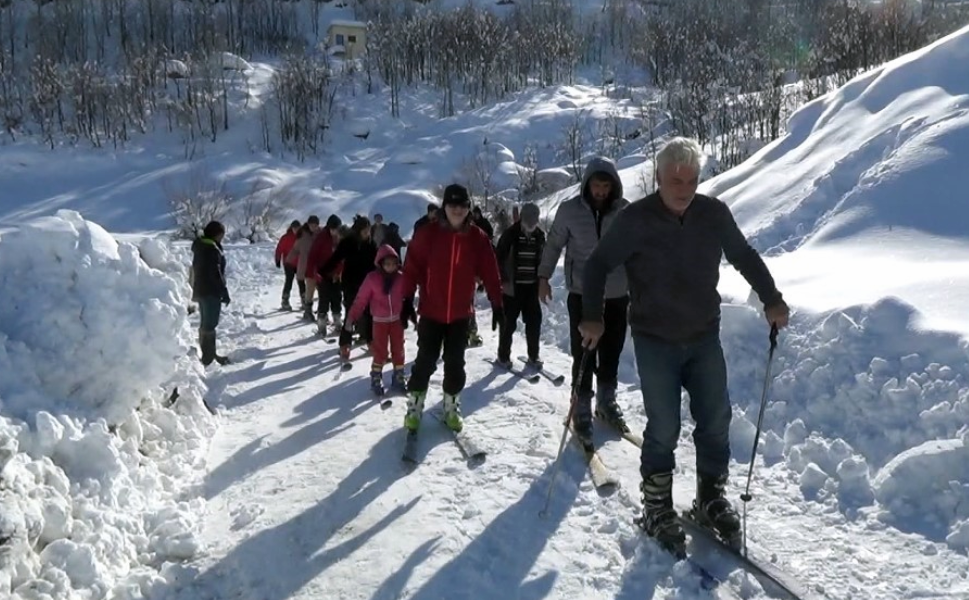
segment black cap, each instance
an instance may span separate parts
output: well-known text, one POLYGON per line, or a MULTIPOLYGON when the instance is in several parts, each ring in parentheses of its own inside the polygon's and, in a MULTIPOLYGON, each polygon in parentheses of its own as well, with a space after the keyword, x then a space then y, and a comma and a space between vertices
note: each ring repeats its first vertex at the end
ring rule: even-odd
POLYGON ((307 220, 307 225, 314 224, 319 225, 319 217, 315 215, 311 215, 307 220))
POLYGON ((470 208, 471 203, 470 196, 467 189, 463 186, 458 184, 451 184, 445 188, 443 197, 442 206, 455 205, 470 208))
POLYGON ((326 224, 326 229, 338 229, 342 224, 341 220, 336 214, 331 214, 328 218, 326 224))

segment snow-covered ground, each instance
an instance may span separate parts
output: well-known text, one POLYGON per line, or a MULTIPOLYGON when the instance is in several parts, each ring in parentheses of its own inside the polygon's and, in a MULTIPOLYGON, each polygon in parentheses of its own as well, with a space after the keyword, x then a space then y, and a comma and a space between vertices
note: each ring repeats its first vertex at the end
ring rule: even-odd
MULTIPOLYGON (((293 313, 276 312, 281 275, 272 265, 271 245, 228 245, 231 302, 220 326, 220 344, 235 364, 202 371, 193 348, 197 316, 187 313, 187 248, 169 244, 160 180, 186 169, 178 144, 163 137, 126 152, 46 151, 25 140, 1 148, 0 327, 0 597, 192 600, 196 598, 708 598, 695 574, 642 539, 630 520, 638 508, 637 449, 602 432, 602 456, 622 475, 623 487, 603 497, 593 489, 577 452, 568 446, 557 479, 550 478, 569 392, 544 380, 532 386, 489 369, 495 341, 484 326, 485 347, 469 351, 469 384, 463 398, 468 429, 491 451, 483 464, 467 464, 434 417, 426 416, 421 465, 409 473, 399 463, 403 398, 385 412, 369 397, 365 356, 346 374, 333 369, 337 352, 293 313), (549 515, 537 516, 552 485, 549 515)), ((968 84, 955 68, 969 52, 969 29, 860 77, 795 114, 788 135, 703 187, 727 200, 756 246, 762 250, 796 315, 781 339, 756 470, 748 526, 753 547, 823 598, 969 598, 969 363, 963 307, 969 247, 959 193, 969 182, 958 162, 969 150, 963 138, 968 84)), ((563 166, 551 148, 578 110, 604 117, 616 106, 591 87, 573 86, 530 92, 438 122, 425 91, 406 97, 400 123, 387 118, 384 97, 356 101, 324 160, 299 164, 248 151, 246 123, 206 150, 206 168, 244 190, 256 179, 293 186, 309 200, 294 214, 382 212, 408 230, 432 195, 482 149, 498 175, 516 173, 524 143, 538 141, 549 169, 563 166)), ((738 498, 749 457, 767 354, 766 327, 743 282, 725 266, 723 335, 734 407, 731 499, 738 498)), ((560 275, 543 330, 544 357, 552 371, 567 372, 567 321, 560 275)), ((621 364, 620 398, 631 424, 645 424, 630 344, 621 364)), ((642 152, 632 152, 619 160, 628 195, 636 198, 652 174, 642 152)), ((693 493, 693 453, 689 425, 683 431, 675 494, 684 501, 693 493)), ((722 591, 748 598, 769 597, 754 580, 727 571, 722 591)), ((573 190, 565 189, 542 202, 548 214, 573 190)), ((263 84, 271 66, 253 63, 263 84)))

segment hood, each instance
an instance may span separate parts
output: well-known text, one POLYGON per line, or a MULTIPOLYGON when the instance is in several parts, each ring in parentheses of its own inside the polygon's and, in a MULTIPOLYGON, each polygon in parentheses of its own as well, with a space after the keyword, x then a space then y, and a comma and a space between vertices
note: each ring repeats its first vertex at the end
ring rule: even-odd
POLYGON ((221 247, 216 241, 209 238, 202 236, 204 237, 198 237, 193 241, 191 249, 193 253, 197 253, 202 250, 207 246, 210 246, 220 250, 221 252, 221 247))
POLYGON ((613 181, 612 193, 608 200, 608 205, 618 199, 623 197, 623 186, 616 165, 611 159, 601 156, 597 156, 590 160, 585 169, 582 178, 580 194, 583 200, 588 202, 587 187, 590 178, 597 173, 603 173, 609 176, 613 181))
POLYGON ((397 258, 399 263, 399 256, 395 250, 389 245, 383 243, 378 250, 375 258, 374 265, 379 268, 381 267, 381 262, 386 258, 391 256, 397 258))

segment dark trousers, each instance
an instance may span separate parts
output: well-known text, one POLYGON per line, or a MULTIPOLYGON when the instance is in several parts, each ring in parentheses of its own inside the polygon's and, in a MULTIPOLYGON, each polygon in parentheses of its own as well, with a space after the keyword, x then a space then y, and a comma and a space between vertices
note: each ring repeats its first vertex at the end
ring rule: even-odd
MULTIPOLYGON (((591 397, 593 392, 592 377, 594 372, 599 381, 613 383, 617 382, 619 361, 625 342, 627 324, 628 296, 605 300, 603 316, 604 332, 588 361, 583 379, 579 384, 578 390, 580 394, 591 397)), ((573 359, 572 380, 574 385, 578 376, 578 371, 583 351, 581 335, 577 329, 582 319, 582 295, 570 293, 567 300, 570 324, 570 347, 573 359)))
POLYGON ((696 424, 693 434, 695 444, 697 473, 704 476, 719 476, 727 473, 730 454, 729 431, 732 415, 727 386, 727 373, 718 330, 694 342, 678 344, 635 334, 633 340, 647 419, 641 458, 641 472, 644 477, 657 473, 672 472, 675 466, 674 451, 677 445, 681 423, 681 392, 684 387, 690 396, 690 412, 696 424))
MULTIPOLYGON (((288 301, 291 295, 292 287, 296 274, 296 266, 287 265, 284 265, 285 279, 282 294, 282 298, 288 301)), ((301 300, 305 296, 305 282, 299 279, 297 282, 301 300)))
POLYGON ((503 295, 503 305, 505 318, 500 330, 498 350, 498 356, 500 360, 510 360, 512 337, 517 328, 517 322, 520 315, 524 321, 528 359, 538 359, 542 316, 542 310, 538 295, 538 284, 515 284, 514 288, 515 296, 503 295))
POLYGON ((318 296, 317 315, 320 316, 329 312, 333 315, 340 315, 342 309, 341 305, 343 296, 341 286, 338 282, 324 280, 323 282, 317 284, 318 290, 318 296))
POLYGON ((446 324, 421 317, 417 326, 418 340, 418 352, 413 364, 407 390, 414 392, 423 392, 427 390, 430 378, 437 368, 437 362, 443 349, 444 375, 442 390, 447 394, 456 395, 462 391, 466 383, 465 362, 464 356, 468 341, 468 319, 463 319, 446 324))
POLYGON ((220 298, 216 296, 206 296, 198 299, 200 318, 200 331, 207 332, 214 332, 219 324, 222 304, 220 298))
MULTIPOLYGON (((366 308, 359 320, 354 325, 355 330, 360 336, 361 340, 368 344, 372 341, 373 337, 372 332, 372 321, 369 308, 366 308)), ((343 305, 347 315, 349 314, 359 288, 357 287, 343 286, 343 305)))

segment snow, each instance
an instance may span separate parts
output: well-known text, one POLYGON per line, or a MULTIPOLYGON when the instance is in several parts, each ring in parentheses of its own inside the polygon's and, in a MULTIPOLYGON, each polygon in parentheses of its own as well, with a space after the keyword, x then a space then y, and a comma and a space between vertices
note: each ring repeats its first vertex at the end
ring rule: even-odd
MULTIPOLYGON (((461 399, 469 429, 490 452, 484 464, 467 465, 443 429, 425 415, 421 465, 411 473, 399 468, 403 398, 381 412, 367 393, 368 358, 360 357, 348 374, 335 371, 336 351, 293 314, 276 312, 282 276, 272 265, 272 244, 227 245, 231 302, 219 327, 219 344, 235 364, 202 370, 194 346, 197 315, 189 314, 188 247, 171 241, 161 181, 190 171, 179 142, 161 133, 113 153, 60 148, 51 153, 26 139, 0 147, 4 195, 0 203, 0 469, 0 596, 15 598, 490 598, 709 598, 690 569, 665 557, 629 523, 638 506, 638 449, 603 435, 601 456, 623 479, 612 495, 598 495, 571 445, 551 479, 569 392, 546 381, 527 386, 487 366, 496 344, 483 298, 477 315, 486 344, 468 352, 468 386, 461 399), (548 516, 537 516, 551 490, 548 516)), ((728 201, 795 310, 791 326, 780 335, 748 508, 751 547, 824 598, 969 597, 969 459, 969 325, 963 309, 968 299, 969 246, 958 192, 969 184, 959 162, 969 149, 965 136, 967 83, 952 67, 969 55, 969 28, 859 77, 794 114, 787 135, 702 187, 728 201)), ((273 65, 249 63, 251 104, 219 142, 202 147, 204 167, 237 190, 291 188, 302 200, 288 216, 382 214, 406 233, 448 182, 476 157, 488 165, 495 192, 513 196, 527 142, 537 146, 539 183, 554 192, 540 202, 546 216, 577 189, 559 150, 563 130, 579 116, 594 124, 633 106, 581 84, 532 90, 440 120, 438 95, 406 89, 399 120, 388 117, 386 97, 361 91, 332 124, 326 157, 301 163, 251 149, 273 65)), ((767 350, 767 327, 746 283, 724 266, 722 333, 734 407, 730 499, 743 491, 760 402, 767 350)), ((550 371, 568 373, 568 320, 560 270, 543 324, 542 352, 550 371)), ((652 187, 651 154, 640 139, 616 157, 628 197, 636 198, 652 187)), ((619 401, 634 428, 646 423, 630 343, 620 365, 619 401)), ((690 500, 695 482, 692 426, 686 403, 675 490, 678 501, 690 500)), ((746 599, 770 597, 758 582, 721 564, 727 590, 746 599)), ((428 410, 440 403, 440 370, 432 379, 428 410)), ((413 330, 407 331, 408 361, 417 353, 413 330)), ((519 335, 512 355, 525 354, 519 335)))
POLYGON ((143 262, 135 245, 117 241, 102 228, 72 211, 61 210, 0 237, 0 282, 5 298, 0 308, 0 460, 5 488, 0 493, 0 588, 6 598, 145 597, 162 581, 156 567, 168 561, 189 559, 198 551, 200 500, 183 494, 196 478, 216 422, 203 406, 201 371, 193 352, 183 287, 184 265, 164 246, 146 242, 144 249, 158 269, 143 262), (179 391, 174 405, 169 401, 175 388, 179 391))

